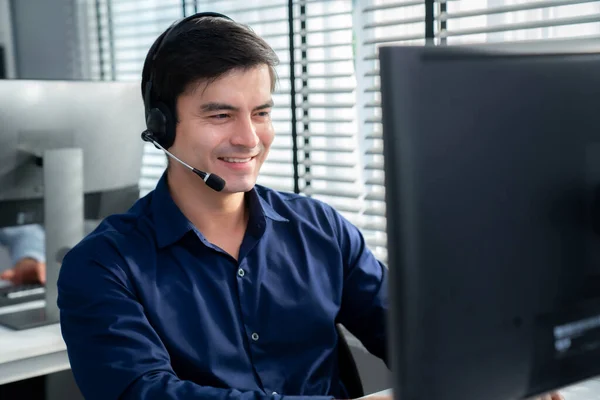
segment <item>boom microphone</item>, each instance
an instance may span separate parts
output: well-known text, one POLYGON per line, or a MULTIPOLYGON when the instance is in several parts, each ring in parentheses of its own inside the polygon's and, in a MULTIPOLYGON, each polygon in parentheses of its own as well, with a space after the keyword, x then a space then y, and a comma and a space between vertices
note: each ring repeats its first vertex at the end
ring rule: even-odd
POLYGON ((162 146, 155 141, 148 129, 141 134, 143 140, 149 142, 153 144, 158 148, 162 150, 169 157, 175 160, 189 169, 193 172, 198 176, 203 179, 207 186, 216 191, 219 192, 225 187, 225 182, 222 178, 217 175, 199 170, 189 165, 172 154, 162 146))

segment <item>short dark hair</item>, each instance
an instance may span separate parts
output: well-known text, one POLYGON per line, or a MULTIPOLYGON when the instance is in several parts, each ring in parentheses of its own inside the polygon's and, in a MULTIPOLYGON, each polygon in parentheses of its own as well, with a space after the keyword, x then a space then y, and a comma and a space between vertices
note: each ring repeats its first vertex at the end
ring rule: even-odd
POLYGON ((263 65, 268 65, 271 77, 271 91, 274 90, 277 78, 275 68, 279 62, 277 55, 267 43, 248 26, 220 17, 205 16, 188 21, 177 27, 169 35, 168 41, 163 43, 159 53, 153 62, 152 59, 158 43, 162 40, 168 29, 159 36, 151 47, 146 58, 142 73, 142 96, 144 96, 145 86, 150 77, 151 69, 153 69, 152 100, 162 102, 169 107, 176 119, 176 105, 178 97, 189 89, 192 84, 205 81, 212 82, 231 70, 238 69, 247 69, 263 65))

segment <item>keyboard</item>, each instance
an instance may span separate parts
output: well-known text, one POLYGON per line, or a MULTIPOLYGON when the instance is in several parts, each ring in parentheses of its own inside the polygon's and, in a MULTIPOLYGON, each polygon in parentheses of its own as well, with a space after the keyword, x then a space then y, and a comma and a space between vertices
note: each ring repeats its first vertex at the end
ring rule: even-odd
POLYGON ((23 284, 21 285, 13 285, 2 287, 0 287, 0 307, 7 306, 45 299, 45 287, 41 284, 23 284))
POLYGON ((567 400, 595 400, 600 399, 600 378, 592 378, 592 379, 563 389, 559 391, 563 396, 567 400))

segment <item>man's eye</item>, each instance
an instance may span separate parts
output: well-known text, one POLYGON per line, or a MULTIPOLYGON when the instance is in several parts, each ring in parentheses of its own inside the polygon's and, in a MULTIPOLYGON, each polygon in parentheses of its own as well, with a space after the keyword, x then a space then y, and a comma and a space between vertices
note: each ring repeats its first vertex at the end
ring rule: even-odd
POLYGON ((267 117, 271 114, 270 113, 269 111, 261 111, 263 112, 259 112, 258 115, 261 117, 267 117))
POLYGON ((225 119, 229 117, 229 115, 227 114, 219 114, 215 115, 212 115, 211 118, 216 119, 225 119))

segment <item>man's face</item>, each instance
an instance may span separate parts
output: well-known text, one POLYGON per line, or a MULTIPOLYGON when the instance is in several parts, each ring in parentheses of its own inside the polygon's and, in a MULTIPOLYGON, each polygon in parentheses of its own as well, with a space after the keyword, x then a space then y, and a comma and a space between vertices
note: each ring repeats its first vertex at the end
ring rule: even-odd
POLYGON ((260 169, 267 155, 274 138, 274 132, 270 116, 272 107, 271 86, 271 79, 268 66, 264 65, 245 70, 235 69, 209 84, 203 83, 181 95, 177 101, 178 123, 176 129, 176 137, 171 152, 192 166, 203 171, 216 174, 225 180, 226 184, 223 193, 247 192, 254 186, 260 169))

